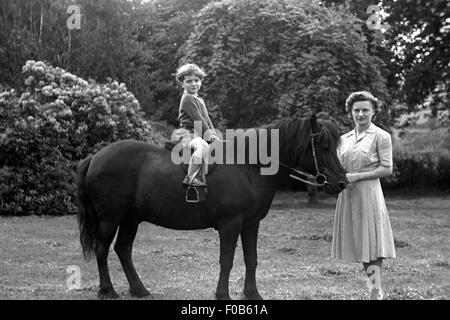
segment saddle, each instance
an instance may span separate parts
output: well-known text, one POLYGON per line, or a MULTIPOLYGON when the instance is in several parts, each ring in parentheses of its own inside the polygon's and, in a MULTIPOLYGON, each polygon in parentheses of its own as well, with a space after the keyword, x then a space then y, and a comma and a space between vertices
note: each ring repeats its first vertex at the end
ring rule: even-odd
MULTIPOLYGON (((169 140, 164 143, 164 148, 171 152, 177 146, 178 150, 178 155, 182 161, 180 165, 184 173, 187 174, 189 165, 190 159, 194 151, 194 148, 182 147, 179 140, 169 140)), ((208 186, 202 186, 184 185, 186 189, 186 202, 192 202, 196 203, 206 200, 206 195, 208 191, 208 186)), ((207 161, 207 164, 204 158, 204 161, 201 167, 201 172, 198 174, 201 175, 202 181, 206 182, 206 176, 214 169, 216 164, 211 161, 207 161)), ((210 155, 209 151, 207 154, 210 155)))

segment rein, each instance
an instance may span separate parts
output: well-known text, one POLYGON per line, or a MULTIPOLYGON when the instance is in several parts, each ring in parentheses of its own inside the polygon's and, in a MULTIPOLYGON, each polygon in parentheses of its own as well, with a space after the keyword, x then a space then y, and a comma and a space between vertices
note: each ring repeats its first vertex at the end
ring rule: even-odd
POLYGON ((285 164, 280 162, 280 166, 281 165, 285 167, 298 174, 303 175, 306 179, 301 178, 293 174, 289 174, 289 177, 303 182, 312 186, 321 187, 327 184, 327 177, 323 174, 321 174, 319 168, 316 154, 314 136, 320 135, 318 133, 310 133, 310 139, 315 168, 316 170, 316 174, 315 176, 309 173, 298 170, 291 167, 285 164))

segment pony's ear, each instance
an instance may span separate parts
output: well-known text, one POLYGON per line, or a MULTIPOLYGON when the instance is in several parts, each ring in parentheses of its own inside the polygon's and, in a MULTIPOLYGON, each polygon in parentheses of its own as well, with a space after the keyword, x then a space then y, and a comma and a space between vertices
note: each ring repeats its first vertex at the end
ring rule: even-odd
POLYGON ((313 114, 311 117, 310 122, 311 120, 311 127, 312 133, 316 133, 319 132, 319 128, 318 127, 316 114, 313 114))

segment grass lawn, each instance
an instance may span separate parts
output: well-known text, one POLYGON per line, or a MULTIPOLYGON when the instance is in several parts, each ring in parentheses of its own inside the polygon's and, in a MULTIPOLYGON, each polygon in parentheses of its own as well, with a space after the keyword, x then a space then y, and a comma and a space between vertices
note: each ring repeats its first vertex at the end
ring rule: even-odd
MULTIPOLYGON (((261 223, 258 245, 259 253, 257 280, 259 290, 264 299, 368 299, 368 294, 362 265, 341 263, 330 257, 335 198, 321 195, 320 205, 308 206, 305 193, 279 192, 268 215, 261 223)), ((95 299, 98 286, 98 274, 95 259, 88 262, 83 260, 79 243, 76 216, 48 217, 0 217, 0 299, 95 299), (78 266, 81 272, 81 288, 69 291, 66 282, 70 275, 67 271, 68 266, 78 266)), ((397 259, 386 260, 384 283, 387 299, 450 299, 450 197, 442 195, 436 196, 416 196, 412 197, 395 195, 386 198, 397 248, 397 259)), ((136 268, 147 288, 154 295, 149 299, 213 299, 219 272, 218 233, 212 229, 193 231, 173 231, 142 222, 135 242, 133 254, 136 268)), ((230 281, 230 293, 233 299, 240 299, 243 288, 245 269, 239 240, 230 281)), ((116 254, 111 250, 109 260, 112 281, 122 299, 129 299, 128 284, 116 254)))

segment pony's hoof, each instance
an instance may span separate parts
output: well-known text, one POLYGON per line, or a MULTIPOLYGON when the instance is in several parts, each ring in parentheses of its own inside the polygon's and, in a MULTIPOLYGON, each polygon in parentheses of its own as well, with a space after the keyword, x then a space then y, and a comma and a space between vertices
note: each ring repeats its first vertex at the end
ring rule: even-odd
POLYGON ((144 288, 142 289, 134 290, 130 288, 129 291, 131 296, 138 298, 142 298, 146 297, 151 296, 151 293, 144 288))
POLYGON ((216 293, 216 295, 215 295, 217 300, 231 300, 231 298, 229 294, 224 294, 216 293))
POLYGON ((97 295, 99 299, 103 300, 106 299, 115 299, 119 298, 119 296, 112 287, 107 289, 101 289, 99 290, 97 295))

